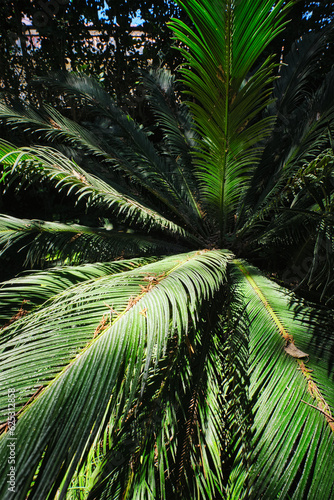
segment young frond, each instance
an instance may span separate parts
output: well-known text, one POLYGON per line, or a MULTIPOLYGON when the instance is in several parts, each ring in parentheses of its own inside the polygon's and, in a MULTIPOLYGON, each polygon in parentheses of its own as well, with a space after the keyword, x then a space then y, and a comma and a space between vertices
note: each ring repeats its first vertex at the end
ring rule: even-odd
POLYGON ((188 103, 193 115, 196 128, 204 139, 198 143, 199 154, 194 153, 194 160, 198 170, 198 178, 204 201, 214 210, 213 216, 219 221, 222 242, 234 225, 233 217, 241 194, 250 181, 252 170, 259 160, 262 148, 260 142, 270 134, 273 124, 272 117, 259 118, 259 114, 269 103, 272 98, 268 89, 273 80, 272 72, 273 66, 269 58, 251 77, 249 74, 253 65, 263 49, 282 28, 281 20, 283 12, 290 4, 283 8, 283 2, 264 2, 258 0, 245 12, 244 2, 227 1, 222 4, 219 0, 205 3, 205 11, 201 1, 193 0, 180 3, 189 15, 195 27, 195 31, 179 20, 173 20, 170 24, 178 40, 185 44, 185 48, 180 49, 187 63, 181 70, 183 80, 193 100, 188 103))

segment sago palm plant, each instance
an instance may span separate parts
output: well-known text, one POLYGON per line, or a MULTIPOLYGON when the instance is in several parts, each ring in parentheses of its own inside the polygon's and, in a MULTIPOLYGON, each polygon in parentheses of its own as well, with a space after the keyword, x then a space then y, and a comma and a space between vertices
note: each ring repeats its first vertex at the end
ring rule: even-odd
POLYGON ((3 181, 24 188, 33 182, 50 183, 96 215, 96 227, 76 223, 20 219, 4 215, 1 219, 1 243, 5 252, 22 247, 28 262, 47 268, 28 272, 1 285, 1 424, 0 449, 1 499, 101 498, 110 499, 333 499, 334 435, 334 346, 332 305, 333 283, 333 174, 334 156, 331 144, 334 122, 333 73, 328 75, 322 89, 308 89, 312 65, 327 41, 327 31, 298 41, 275 79, 273 58, 261 59, 262 52, 284 27, 284 16, 289 6, 282 0, 180 0, 192 22, 192 29, 176 19, 170 22, 186 62, 181 70, 183 87, 189 98, 186 105, 175 99, 172 76, 163 69, 146 77, 147 96, 157 125, 148 131, 122 112, 93 79, 72 75, 55 77, 51 83, 83 111, 80 125, 47 106, 34 110, 1 104, 1 117, 9 127, 23 129, 38 145, 24 148, 1 140, 3 181))

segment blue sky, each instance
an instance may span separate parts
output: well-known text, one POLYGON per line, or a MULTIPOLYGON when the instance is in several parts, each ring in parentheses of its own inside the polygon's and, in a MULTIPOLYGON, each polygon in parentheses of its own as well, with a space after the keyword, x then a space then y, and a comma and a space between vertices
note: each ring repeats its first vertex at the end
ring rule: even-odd
MULTIPOLYGON (((140 15, 140 10, 138 9, 136 13, 135 17, 132 18, 132 24, 138 26, 136 25, 140 25, 143 21, 143 20, 140 15)), ((104 10, 105 10, 107 6, 105 2, 104 8, 99 13, 99 17, 102 18, 106 18, 104 15, 104 10)))

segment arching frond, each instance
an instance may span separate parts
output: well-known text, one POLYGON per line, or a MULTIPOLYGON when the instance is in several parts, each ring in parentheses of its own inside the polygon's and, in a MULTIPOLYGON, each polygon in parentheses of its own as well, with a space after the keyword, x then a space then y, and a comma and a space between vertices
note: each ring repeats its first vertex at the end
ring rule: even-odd
POLYGON ((330 331, 330 317, 327 326, 322 320, 322 315, 312 308, 288 295, 286 291, 262 276, 259 271, 240 261, 235 261, 233 273, 238 283, 238 292, 243 295, 249 322, 249 340, 250 396, 253 400, 254 419, 251 461, 253 465, 251 472, 251 487, 248 498, 276 498, 278 494, 283 498, 302 498, 307 495, 312 499, 322 495, 329 499, 333 493, 332 471, 334 464, 334 421, 332 412, 334 408, 334 391, 333 340, 330 331))
POLYGON ((294 286, 307 282, 310 287, 318 288, 322 297, 327 296, 327 300, 331 298, 334 292, 333 287, 334 278, 333 273, 333 219, 332 215, 333 205, 334 159, 333 150, 327 148, 311 162, 303 164, 301 168, 292 172, 287 171, 282 173, 280 179, 269 193, 263 197, 263 204, 247 221, 237 234, 242 245, 242 239, 247 238, 250 252, 258 253, 260 248, 269 255, 284 253, 287 268, 293 267, 295 271, 285 273, 289 278, 294 277, 294 286))
MULTIPOLYGON (((138 388, 145 391, 146 381, 155 365, 165 356, 168 343, 184 343, 191 323, 198 324, 200 305, 219 291, 223 282, 229 254, 218 251, 173 256, 135 270, 104 277, 85 283, 76 285, 61 293, 45 306, 9 325, 2 331, 1 342, 2 374, 16 393, 17 412, 21 409, 15 431, 17 437, 16 460, 17 468, 16 485, 20 498, 25 498, 38 465, 43 461, 32 491, 36 496, 45 496, 53 488, 54 495, 67 472, 70 479, 82 455, 92 442, 106 416, 117 415, 115 425, 119 426, 119 419, 132 408, 138 388), (43 412, 45 419, 36 418, 43 412), (16 378, 18 370, 22 377, 16 378)), ((2 414, 7 412, 8 393, 6 389, 0 396, 2 414)), ((3 458, 7 452, 8 431, 2 437, 0 445, 3 458)), ((7 461, 3 459, 1 469, 6 470, 7 461)), ((2 495, 8 485, 3 485, 2 495)))
MULTIPOLYGON (((228 476, 232 463, 238 462, 247 455, 241 452, 242 457, 234 455, 232 442, 241 428, 247 431, 247 407, 243 383, 247 379, 246 342, 243 328, 238 328, 234 319, 221 316, 213 332, 210 318, 217 317, 216 303, 207 304, 207 313, 195 332, 189 329, 187 341, 178 349, 170 349, 168 356, 158 367, 140 403, 128 417, 123 427, 116 433, 109 432, 105 438, 107 445, 102 448, 97 442, 90 458, 94 456, 98 464, 93 475, 99 480, 88 497, 111 498, 118 499, 125 495, 140 498, 154 498, 211 499, 224 494, 224 482, 228 476), (233 324, 235 335, 229 335, 233 324)), ((78 474, 69 489, 70 494, 79 486, 89 485, 83 477, 88 463, 78 474)), ((228 311, 230 304, 226 291, 221 296, 219 311, 228 311)))
POLYGON ((142 233, 112 230, 74 224, 34 220, 21 219, 0 215, 0 256, 17 244, 22 245, 20 249, 26 253, 25 264, 33 266, 37 264, 42 265, 46 263, 60 262, 72 263, 106 261, 119 257, 126 258, 132 256, 168 254, 184 250, 181 245, 160 240, 150 237, 142 233))
POLYGON ((55 297, 74 285, 92 280, 97 280, 101 278, 133 269, 149 263, 157 259, 151 258, 135 258, 130 260, 119 260, 114 262, 110 262, 87 264, 76 266, 66 266, 56 267, 43 271, 32 271, 23 273, 22 276, 3 282, 0 289, 0 315, 1 323, 12 323, 14 320, 19 319, 18 312, 22 309, 22 315, 36 307, 55 297))
MULTIPOLYGON (((114 101, 97 83, 94 79, 82 74, 69 74, 59 73, 52 78, 44 78, 42 81, 65 92, 66 96, 73 96, 87 106, 90 114, 94 116, 103 117, 110 122, 108 133, 104 133, 103 149, 102 156, 106 158, 116 171, 120 170, 135 179, 149 191, 187 222, 192 225, 201 223, 201 218, 196 205, 192 200, 188 200, 189 192, 184 193, 183 184, 175 173, 166 157, 159 155, 143 129, 128 115, 119 108, 114 101)), ((66 119, 60 116, 60 125, 66 119)), ((51 119, 57 124, 56 116, 51 119)), ((57 128, 52 132, 57 135, 57 128)))
POLYGON ((317 33, 312 32, 304 34, 301 38, 295 41, 291 48, 289 53, 283 58, 283 63, 280 67, 279 72, 279 78, 275 81, 274 88, 274 94, 277 99, 273 107, 278 115, 278 122, 288 120, 296 108, 304 101, 306 97, 311 97, 312 93, 310 86, 310 75, 317 71, 317 67, 316 62, 328 44, 333 26, 329 26, 317 33))
MULTIPOLYGON (((243 199, 239 227, 255 212, 261 209, 278 196, 290 178, 297 174, 302 166, 314 160, 332 145, 332 137, 334 129, 334 108, 332 96, 334 89, 334 69, 327 74, 321 87, 315 92, 311 93, 309 89, 305 89, 306 84, 303 80, 303 76, 300 77, 288 68, 281 71, 288 74, 292 81, 285 82, 284 92, 277 104, 277 122, 272 135, 266 146, 260 163, 254 173, 252 182, 243 199), (294 104, 288 111, 286 106, 294 104)), ((304 63, 303 73, 311 72, 312 65, 314 61, 312 46, 308 59, 304 63)), ((322 41, 321 48, 326 40, 325 36, 322 41)), ((276 90, 283 90, 278 86, 276 90)), ((319 35, 315 41, 319 41, 319 35)), ((307 42, 305 48, 309 48, 307 42)))
POLYGON ((170 72, 163 68, 143 75, 142 80, 144 86, 147 91, 147 101, 153 111, 158 126, 161 127, 164 134, 164 140, 165 148, 162 152, 168 157, 171 169, 171 174, 175 175, 175 182, 181 186, 184 191, 185 198, 191 205, 194 211, 200 214, 197 198, 197 185, 192 170, 191 148, 196 144, 196 136, 192 127, 192 118, 189 111, 184 104, 181 109, 175 101, 174 78, 170 72))
POLYGON ((101 162, 105 163, 116 171, 119 170, 137 180, 144 188, 153 193, 158 200, 168 206, 169 211, 176 212, 181 220, 186 218, 186 224, 190 223, 191 215, 185 213, 184 209, 187 205, 180 211, 180 207, 184 201, 177 187, 179 183, 174 183, 173 179, 168 172, 168 166, 163 158, 159 157, 143 131, 133 124, 131 128, 131 119, 119 110, 124 127, 130 127, 129 138, 133 142, 126 148, 122 140, 113 138, 113 146, 107 143, 101 146, 97 138, 83 127, 63 116, 57 111, 50 107, 44 108, 44 115, 33 110, 16 111, 0 102, 0 117, 12 126, 25 126, 25 130, 34 130, 45 139, 75 146, 85 154, 94 156, 101 162))
POLYGON ((186 234, 184 229, 160 215, 154 210, 142 203, 137 199, 117 190, 111 185, 85 171, 74 162, 59 152, 48 147, 22 148, 17 148, 4 141, 0 141, 1 161, 14 174, 22 175, 29 180, 36 178, 50 181, 59 189, 66 189, 76 195, 78 200, 84 199, 88 205, 100 205, 111 211, 120 222, 136 225, 146 226, 151 229, 165 229, 175 231, 180 235, 186 234))

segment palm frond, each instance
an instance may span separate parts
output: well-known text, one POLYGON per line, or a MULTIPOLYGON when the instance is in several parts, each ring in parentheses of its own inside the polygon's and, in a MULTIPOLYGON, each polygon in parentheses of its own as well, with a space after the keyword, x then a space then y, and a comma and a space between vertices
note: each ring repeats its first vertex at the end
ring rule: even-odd
MULTIPOLYGON (((244 206, 240 215, 240 225, 251 216, 253 210, 255 213, 277 197, 291 177, 297 174, 302 166, 314 160, 332 145, 332 138, 334 127, 334 110, 332 97, 334 89, 334 69, 327 74, 323 83, 317 91, 311 95, 304 88, 303 84, 296 90, 293 84, 286 89, 285 101, 297 102, 298 105, 282 114, 278 102, 278 120, 272 136, 267 145, 260 163, 254 174, 252 182, 243 200, 244 206), (292 95, 288 94, 291 89, 292 95)), ((313 60, 311 56, 307 66, 312 65, 313 60)), ((293 77, 298 78, 293 73, 293 77)))
MULTIPOLYGON (((59 73, 51 78, 45 78, 39 79, 53 87, 63 90, 67 95, 79 100, 88 107, 89 113, 94 116, 103 117, 110 121, 110 133, 106 135, 103 144, 104 154, 115 170, 119 169, 135 179, 150 192, 154 194, 158 199, 168 206, 171 211, 176 213, 190 225, 200 224, 201 218, 195 203, 189 203, 181 190, 183 186, 170 168, 170 164, 165 157, 159 155, 154 146, 149 140, 144 130, 136 124, 134 120, 117 106, 114 101, 97 83, 94 79, 80 74, 67 74, 59 73)), ((66 119, 60 116, 58 127, 66 119)), ((54 123, 58 123, 54 116, 53 119, 54 123)), ((56 135, 57 130, 53 130, 56 135)))
POLYGON ((333 493, 332 473, 334 462, 334 420, 332 414, 334 402, 333 340, 329 330, 332 318, 325 324, 316 310, 298 301, 293 301, 286 291, 265 278, 255 268, 235 260, 233 273, 238 283, 237 288, 244 298, 247 314, 250 320, 249 337, 250 396, 254 402, 254 433, 251 460, 253 464, 251 473, 252 483, 249 498, 257 498, 262 495, 267 498, 276 498, 278 494, 283 498, 301 498, 306 495, 315 499, 320 494, 329 499, 333 493))
POLYGON ((136 268, 145 265, 157 259, 151 258, 136 258, 129 260, 120 260, 113 262, 108 262, 88 264, 84 264, 76 266, 61 266, 48 269, 44 271, 31 271, 23 273, 22 276, 14 278, 5 282, 1 283, 0 294, 0 317, 1 323, 11 323, 34 308, 43 304, 49 300, 53 299, 69 288, 75 285, 83 282, 87 282, 136 268))
MULTIPOLYGON (((173 222, 160 215, 153 209, 143 204, 137 199, 128 195, 122 191, 120 192, 111 185, 88 173, 77 165, 74 161, 69 159, 61 153, 48 147, 17 148, 2 140, 0 146, 1 156, 0 160, 11 173, 26 177, 30 181, 39 179, 51 181, 58 189, 67 189, 69 193, 73 192, 79 200, 85 199, 87 205, 100 205, 108 209, 120 222, 144 227, 174 231, 181 236, 185 234, 185 230, 173 222)), ((194 237, 187 235, 190 239, 194 237)))
MULTIPOLYGON (((123 142, 114 138, 114 148, 105 143, 101 146, 95 136, 83 127, 63 116, 56 110, 47 106, 38 112, 32 109, 16 110, 3 103, 0 103, 0 117, 13 127, 24 127, 31 132, 35 131, 40 136, 52 142, 57 141, 82 149, 84 153, 96 157, 99 161, 107 163, 115 169, 120 169, 136 179, 143 186, 150 191, 161 201, 168 206, 171 211, 175 213, 175 207, 180 206, 181 200, 175 188, 167 178, 164 162, 157 154, 145 135, 138 127, 131 131, 130 138, 135 134, 136 138, 135 146, 142 152, 140 169, 138 166, 138 151, 133 152, 132 146, 126 149, 123 142), (146 151, 147 157, 142 155, 146 151)), ((118 110, 122 114, 123 128, 128 127, 132 120, 118 110)), ((184 217, 184 213, 180 212, 179 216, 184 217)))
MULTIPOLYGON (((229 254, 218 251, 173 256, 133 271, 100 278, 94 281, 76 285, 65 291, 41 309, 21 318, 4 329, 1 338, 3 375, 16 393, 17 410, 21 409, 15 431, 18 445, 16 449, 17 465, 16 487, 20 498, 25 498, 38 465, 42 462, 31 494, 45 497, 52 487, 54 495, 66 473, 69 481, 83 453, 89 449, 104 419, 116 411, 116 424, 135 404, 134 398, 139 388, 143 391, 151 370, 166 353, 168 342, 172 340, 178 344, 184 342, 190 323, 198 324, 199 305, 217 293, 223 282, 229 254), (36 350, 36 342, 44 348, 36 350), (36 418, 43 412, 45 419, 36 418), (35 395, 33 401, 28 400, 31 394, 35 395), (36 395, 36 387, 43 389, 36 395), (22 376, 17 380, 18 370, 22 376)), ((4 391, 0 397, 2 413, 6 413, 8 393, 4 391)), ((1 440, 1 456, 6 456, 8 433, 1 440)), ((6 460, 2 460, 2 470, 7 468, 6 460)))
POLYGON ((254 120, 270 101, 268 87, 272 81, 272 64, 268 59, 252 76, 248 75, 256 60, 267 45, 283 27, 282 16, 289 4, 283 8, 283 2, 268 1, 264 3, 260 0, 253 2, 251 6, 244 2, 205 2, 194 0, 180 2, 195 26, 196 32, 180 21, 174 19, 170 24, 176 36, 187 48, 180 49, 189 66, 181 69, 184 84, 189 88, 188 92, 194 99, 189 104, 198 130, 205 139, 198 144, 199 152, 195 156, 198 169, 198 176, 204 199, 216 208, 215 216, 220 221, 221 239, 233 228, 235 212, 240 194, 249 180, 250 173, 259 159, 261 148, 259 142, 270 133, 273 122, 270 117, 254 120))
POLYGON ((277 99, 273 107, 277 115, 278 112, 278 121, 288 120, 293 112, 307 97, 311 97, 312 93, 312 89, 310 89, 310 76, 317 71, 317 67, 316 63, 328 43, 333 26, 330 25, 317 33, 312 32, 304 34, 301 38, 295 41, 286 57, 279 71, 279 78, 275 81, 274 88, 274 95, 277 99))
MULTIPOLYGON (((233 317, 229 320, 223 315, 212 332, 211 320, 218 314, 215 303, 207 304, 207 312, 202 319, 197 330, 189 330, 187 341, 179 348, 170 349, 168 357, 160 364, 147 389, 140 406, 136 408, 116 435, 108 435, 110 449, 101 461, 101 451, 99 455, 100 462, 95 471, 95 476, 98 480, 89 497, 121 499, 124 495, 139 498, 155 498, 210 499, 223 494, 224 486, 232 463, 243 463, 244 453, 237 448, 242 456, 236 457, 230 445, 235 439, 235 431, 247 428, 247 419, 241 410, 247 411, 242 383, 247 378, 243 355, 247 352, 243 329, 234 328, 234 336, 230 335, 231 328, 236 326, 233 317), (240 364, 234 362, 238 359, 240 364)), ((227 311, 230 305, 224 290, 221 298, 227 311)), ((78 485, 77 480, 72 486, 78 485)))
POLYGON ((51 142, 59 141, 60 143, 64 142, 82 148, 85 152, 93 155, 97 155, 100 159, 104 159, 107 155, 100 147, 94 135, 78 124, 62 115, 57 110, 50 106, 46 105, 43 109, 23 108, 16 109, 15 107, 11 107, 5 103, 0 101, 0 118, 14 129, 24 127, 24 130, 34 133, 39 137, 42 137, 51 142))
POLYGON ((15 245, 20 244, 20 250, 26 253, 25 265, 29 266, 50 264, 54 262, 73 263, 104 261, 110 261, 118 257, 126 258, 132 256, 142 256, 149 253, 157 255, 173 253, 187 249, 178 244, 153 238, 141 233, 129 232, 129 230, 120 231, 75 224, 23 219, 0 215, 0 256, 15 245))
POLYGON ((272 255, 285 254, 285 260, 287 268, 299 269, 298 273, 286 271, 286 275, 295 277, 293 287, 307 282, 308 287, 321 290, 319 295, 321 299, 326 296, 328 301, 333 295, 333 221, 332 213, 333 201, 333 171, 334 161, 333 150, 327 149, 308 163, 304 163, 301 168, 283 172, 270 193, 264 196, 262 206, 251 216, 236 235, 241 245, 243 240, 247 237, 249 254, 253 251, 255 256, 259 251, 266 252, 268 257, 272 255))
POLYGON ((142 83, 147 93, 147 101, 157 120, 157 125, 162 128, 165 135, 165 141, 173 155, 176 157, 181 156, 185 157, 184 163, 191 164, 190 148, 195 146, 196 136, 193 128, 192 117, 189 111, 185 105, 178 106, 179 97, 176 93, 175 80, 175 76, 165 68, 161 68, 157 70, 142 74, 142 83))
POLYGON ((194 147, 196 139, 192 125, 192 118, 186 106, 176 106, 176 99, 174 85, 175 78, 170 72, 163 68, 143 75, 142 80, 144 86, 147 91, 147 100, 150 107, 153 111, 157 125, 163 129, 165 149, 162 154, 167 155, 171 170, 175 176, 175 183, 182 186, 186 200, 193 208, 194 212, 200 213, 197 199, 197 186, 192 170, 191 148, 194 147))

